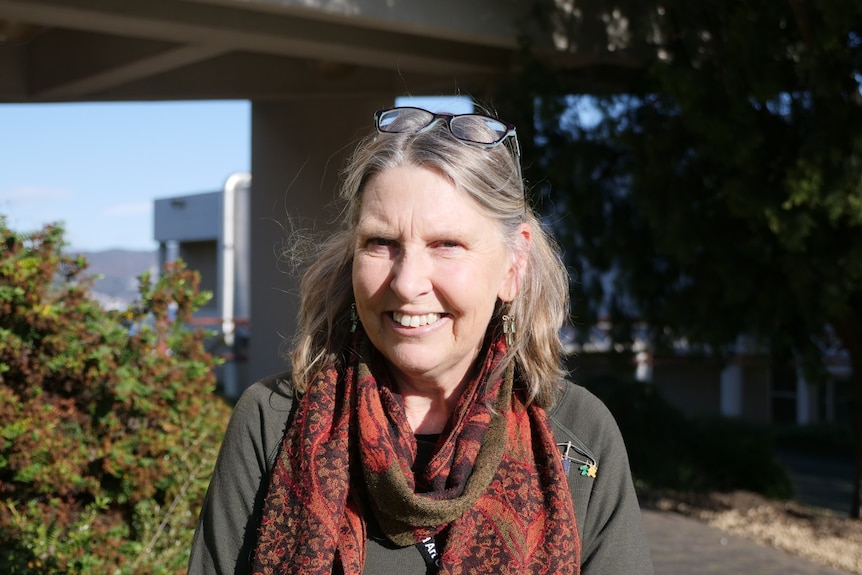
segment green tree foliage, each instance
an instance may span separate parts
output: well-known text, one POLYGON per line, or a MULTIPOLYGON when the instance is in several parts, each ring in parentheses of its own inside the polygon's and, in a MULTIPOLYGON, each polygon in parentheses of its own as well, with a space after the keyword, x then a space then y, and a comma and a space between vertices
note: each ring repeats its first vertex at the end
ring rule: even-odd
POLYGON ((155 283, 146 273, 141 278, 140 301, 126 311, 105 311, 90 296, 85 260, 62 255, 63 229, 51 226, 32 234, 13 233, 0 215, 0 391, 0 573, 184 573, 191 537, 229 408, 214 396, 213 359, 203 351, 202 334, 185 329, 183 323, 207 297, 198 293, 198 276, 179 266, 169 266, 155 283))
MULTIPOLYGON (((599 313, 610 315, 619 341, 630 337, 633 321, 645 321, 655 346, 683 340, 730 353, 739 334, 754 335, 775 353, 799 356, 812 379, 822 372, 820 345, 830 333, 836 334, 853 358, 857 412, 862 410, 862 103, 862 4, 857 1, 770 0, 765 2, 668 0, 641 4, 635 17, 615 11, 614 22, 626 22, 630 43, 649 56, 625 75, 613 75, 613 90, 583 99, 582 85, 592 72, 574 72, 528 60, 511 109, 538 110, 534 131, 525 140, 525 157, 552 225, 556 225, 572 266, 583 273, 574 287, 577 320, 587 323, 599 313)), ((570 3, 538 1, 536 13, 559 34, 583 32, 588 23, 560 27, 578 18, 570 3)), ((862 454, 859 447, 860 470, 852 513, 859 516, 862 454)), ((862 415, 856 426, 857 443, 862 446, 862 415)), ((576 36, 563 43, 585 51, 576 36)))

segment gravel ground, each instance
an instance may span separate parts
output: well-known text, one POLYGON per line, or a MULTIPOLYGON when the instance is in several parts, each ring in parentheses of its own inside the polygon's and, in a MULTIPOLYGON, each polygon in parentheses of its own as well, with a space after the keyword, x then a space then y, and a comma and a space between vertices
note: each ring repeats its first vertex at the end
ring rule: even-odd
POLYGON ((790 502, 771 500, 756 494, 745 492, 705 494, 692 494, 663 492, 640 497, 644 507, 667 511, 674 511, 699 520, 732 534, 758 541, 764 544, 804 557, 819 564, 862 575, 862 521, 851 520, 827 509, 790 502))

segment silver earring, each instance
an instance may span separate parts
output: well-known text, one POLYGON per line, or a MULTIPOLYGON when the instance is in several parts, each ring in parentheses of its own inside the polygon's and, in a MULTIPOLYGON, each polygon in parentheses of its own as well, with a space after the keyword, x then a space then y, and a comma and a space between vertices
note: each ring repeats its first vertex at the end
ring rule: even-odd
POLYGON ((502 316, 503 324, 503 331, 505 335, 507 344, 510 348, 513 344, 516 330, 516 324, 515 319, 513 315, 506 314, 502 316))

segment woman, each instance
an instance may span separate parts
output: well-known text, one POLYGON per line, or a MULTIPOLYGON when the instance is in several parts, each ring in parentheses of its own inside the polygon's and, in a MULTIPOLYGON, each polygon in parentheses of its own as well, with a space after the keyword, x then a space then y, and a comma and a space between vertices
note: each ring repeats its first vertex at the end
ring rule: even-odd
POLYGON ((567 311, 567 276, 557 250, 525 200, 514 127, 484 114, 440 115, 416 108, 396 108, 376 113, 377 133, 359 145, 348 165, 342 190, 343 226, 321 248, 304 275, 298 333, 291 354, 292 373, 255 383, 241 398, 231 419, 200 519, 191 556, 190 573, 417 573, 652 573, 652 568, 622 439, 610 414, 593 395, 563 379, 559 333, 567 311))

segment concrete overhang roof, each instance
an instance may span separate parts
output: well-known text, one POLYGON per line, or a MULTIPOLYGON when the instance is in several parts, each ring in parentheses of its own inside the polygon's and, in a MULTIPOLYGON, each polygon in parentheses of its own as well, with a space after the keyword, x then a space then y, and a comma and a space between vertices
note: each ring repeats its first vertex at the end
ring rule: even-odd
MULTIPOLYGON (((0 0, 0 102, 102 101, 229 98, 276 99, 380 92, 453 94, 472 90, 512 68, 517 48, 516 23, 523 21, 526 3, 518 0, 442 0, 428 1, 380 0, 0 0)), ((634 60, 621 54, 587 58, 568 51, 573 67, 583 64, 631 67, 634 60)))

